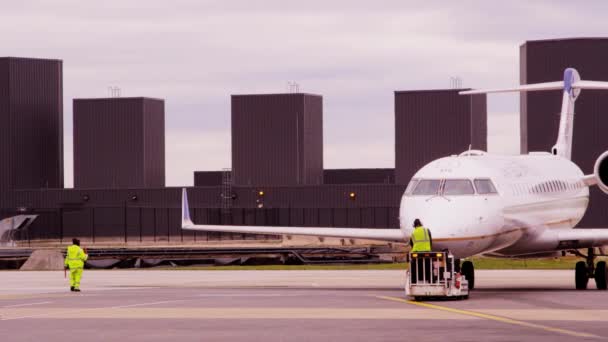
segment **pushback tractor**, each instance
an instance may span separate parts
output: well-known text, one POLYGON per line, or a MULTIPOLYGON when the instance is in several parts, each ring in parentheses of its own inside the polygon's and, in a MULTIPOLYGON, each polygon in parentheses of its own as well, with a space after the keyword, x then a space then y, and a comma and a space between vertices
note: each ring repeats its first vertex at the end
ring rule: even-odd
POLYGON ((469 294, 468 281, 459 271, 454 256, 448 251, 443 251, 439 252, 409 252, 409 268, 406 272, 405 291, 405 295, 415 300, 436 299, 468 299, 469 294))

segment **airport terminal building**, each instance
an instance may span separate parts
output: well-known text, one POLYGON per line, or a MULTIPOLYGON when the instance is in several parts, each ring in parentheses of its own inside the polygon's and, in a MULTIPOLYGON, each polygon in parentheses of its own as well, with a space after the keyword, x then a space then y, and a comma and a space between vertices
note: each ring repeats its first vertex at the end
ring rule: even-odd
MULTIPOLYGON (((278 237, 227 233, 188 232, 180 229, 181 187, 165 187, 165 108, 163 99, 142 97, 124 98, 74 99, 74 189, 63 189, 63 122, 62 61, 21 58, 0 58, 0 127, 3 131, 0 156, 7 162, 0 164, 0 203, 3 216, 24 213, 38 214, 36 221, 18 236, 23 241, 67 241, 76 236, 88 242, 149 243, 175 244, 227 240, 273 239, 278 237)), ((398 213, 401 197, 409 180, 420 167, 437 158, 460 153, 469 149, 487 150, 487 108, 485 95, 460 96, 457 89, 394 91, 395 133, 395 169, 323 169, 323 99, 322 95, 300 93, 231 95, 232 139, 232 170, 194 171, 194 186, 188 189, 192 217, 195 223, 300 226, 399 228, 398 213)), ((574 66, 584 75, 599 80, 608 80, 608 67, 599 62, 608 52, 608 39, 569 39, 527 42, 521 46, 521 83, 531 83, 559 79, 565 67, 574 66), (589 53, 575 54, 581 48, 589 49, 589 53)), ((549 150, 554 141, 560 103, 558 94, 522 95, 521 110, 522 151, 549 150)), ((575 139, 574 160, 588 173, 596 157, 608 147, 608 138, 603 138, 601 129, 608 121, 599 108, 606 108, 606 96, 590 92, 579 99, 574 135, 591 139, 575 139)), ((606 207, 594 189, 590 208, 582 224, 595 227, 607 227, 606 207)))

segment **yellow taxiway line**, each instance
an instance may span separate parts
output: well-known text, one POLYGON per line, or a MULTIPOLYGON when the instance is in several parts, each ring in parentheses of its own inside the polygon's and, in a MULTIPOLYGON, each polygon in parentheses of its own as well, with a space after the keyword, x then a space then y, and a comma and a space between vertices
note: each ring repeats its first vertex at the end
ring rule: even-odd
POLYGON ((597 338, 601 338, 600 336, 588 333, 579 332, 570 330, 552 327, 539 324, 522 321, 504 317, 472 311, 459 309, 421 302, 408 300, 396 297, 382 296, 374 296, 377 298, 392 301, 410 304, 431 309, 440 310, 454 313, 469 316, 515 325, 552 332, 578 337, 597 338))

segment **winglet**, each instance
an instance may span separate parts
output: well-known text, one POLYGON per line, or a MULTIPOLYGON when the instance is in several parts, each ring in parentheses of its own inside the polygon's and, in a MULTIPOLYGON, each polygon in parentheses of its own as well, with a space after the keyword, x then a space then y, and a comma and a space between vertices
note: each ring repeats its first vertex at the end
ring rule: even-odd
POLYGON ((188 201, 187 192, 186 188, 183 188, 182 191, 182 228, 184 228, 190 225, 194 225, 190 217, 190 214, 188 201))

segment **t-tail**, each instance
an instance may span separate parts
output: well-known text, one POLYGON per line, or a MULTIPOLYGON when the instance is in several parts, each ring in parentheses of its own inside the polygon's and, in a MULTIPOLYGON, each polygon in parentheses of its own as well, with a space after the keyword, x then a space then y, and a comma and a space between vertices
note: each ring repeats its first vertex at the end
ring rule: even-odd
POLYGON ((579 95, 582 89, 601 89, 608 90, 608 82, 581 80, 579 74, 575 68, 567 68, 564 72, 564 77, 563 81, 541 83, 521 85, 513 88, 476 90, 464 91, 459 94, 466 95, 505 92, 527 92, 532 91, 563 90, 562 105, 560 116, 560 121, 558 135, 556 143, 551 149, 551 153, 571 160, 575 102, 579 95))

